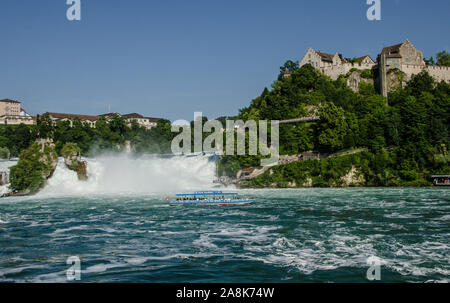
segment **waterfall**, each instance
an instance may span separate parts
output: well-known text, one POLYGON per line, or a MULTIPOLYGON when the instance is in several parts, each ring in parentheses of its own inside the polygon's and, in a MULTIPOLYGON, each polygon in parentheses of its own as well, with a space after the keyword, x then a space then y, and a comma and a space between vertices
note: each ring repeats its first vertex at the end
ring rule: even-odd
POLYGON ((54 174, 49 180, 46 188, 38 194, 41 195, 57 196, 88 195, 97 194, 101 195, 132 194, 141 195, 159 193, 172 193, 183 191, 210 189, 214 186, 213 182, 216 174, 216 164, 210 156, 201 156, 187 157, 183 156, 171 157, 146 156, 135 158, 128 155, 108 155, 94 158, 87 158, 88 181, 79 181, 75 172, 68 170, 61 158, 54 174))

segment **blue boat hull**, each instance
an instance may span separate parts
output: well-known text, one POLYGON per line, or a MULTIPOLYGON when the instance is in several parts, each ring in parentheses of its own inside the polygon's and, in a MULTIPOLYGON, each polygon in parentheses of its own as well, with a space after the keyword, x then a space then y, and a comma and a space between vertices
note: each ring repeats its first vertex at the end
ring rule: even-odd
POLYGON ((231 199, 227 199, 229 200, 197 200, 175 201, 170 201, 169 204, 171 206, 196 206, 203 205, 201 206, 212 205, 220 206, 237 205, 247 205, 255 201, 254 199, 241 199, 237 200, 231 199))

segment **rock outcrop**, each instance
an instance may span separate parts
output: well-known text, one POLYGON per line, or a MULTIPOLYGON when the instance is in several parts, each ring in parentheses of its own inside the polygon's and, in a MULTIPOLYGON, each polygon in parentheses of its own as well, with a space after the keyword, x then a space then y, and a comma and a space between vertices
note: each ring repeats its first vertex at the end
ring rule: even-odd
POLYGON ((35 194, 45 187, 47 181, 53 174, 56 168, 58 161, 58 157, 55 148, 55 144, 50 139, 40 139, 34 143, 20 154, 18 164, 10 168, 10 188, 12 191, 5 196, 26 195, 35 194))
POLYGON ((64 158, 64 162, 69 169, 76 172, 79 180, 84 181, 88 180, 87 169, 87 162, 82 160, 80 155, 81 149, 74 143, 68 143, 62 148, 61 152, 64 158))
POLYGON ((355 186, 362 186, 364 185, 366 181, 363 174, 362 174, 353 164, 351 169, 346 175, 341 177, 340 182, 341 180, 340 185, 344 187, 355 186))

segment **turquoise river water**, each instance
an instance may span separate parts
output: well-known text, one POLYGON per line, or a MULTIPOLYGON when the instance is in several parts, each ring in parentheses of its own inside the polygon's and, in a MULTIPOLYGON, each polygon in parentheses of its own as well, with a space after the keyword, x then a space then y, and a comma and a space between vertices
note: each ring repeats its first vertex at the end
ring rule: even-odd
POLYGON ((168 207, 165 194, 66 194, 46 194, 24 198, 9 198, 0 200, 0 282, 66 282, 67 258, 75 255, 81 262, 81 282, 367 282, 366 274, 369 268, 367 259, 373 255, 381 260, 381 282, 448 282, 450 278, 450 196, 447 188, 355 188, 348 189, 250 190, 239 190, 242 194, 255 197, 257 202, 248 206, 212 207, 168 207))

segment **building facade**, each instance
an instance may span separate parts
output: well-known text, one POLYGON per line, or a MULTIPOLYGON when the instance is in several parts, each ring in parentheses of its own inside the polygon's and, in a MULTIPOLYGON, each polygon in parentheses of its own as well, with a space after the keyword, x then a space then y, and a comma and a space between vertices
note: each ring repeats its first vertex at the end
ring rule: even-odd
POLYGON ((91 127, 95 127, 95 123, 99 118, 98 116, 84 115, 75 114, 57 113, 48 113, 50 117, 55 124, 59 121, 68 121, 71 127, 72 127, 75 119, 79 119, 81 122, 86 124, 90 126, 91 127))
POLYGON ((369 82, 374 82, 383 96, 387 96, 388 92, 400 85, 403 86, 415 75, 425 70, 437 81, 444 81, 450 84, 450 67, 442 66, 429 66, 425 63, 422 52, 414 47, 407 38, 404 42, 384 48, 378 56, 376 62, 368 55, 358 58, 350 62, 340 54, 329 54, 314 50, 309 48, 300 62, 300 66, 310 64, 334 80, 338 79, 342 75, 347 76, 347 85, 357 92, 360 82, 364 81, 369 82), (358 71, 369 70, 376 76, 371 79, 363 78, 358 71))
POLYGON ((145 128, 150 129, 157 126, 157 121, 158 123, 159 118, 155 118, 145 117, 137 113, 122 115, 118 113, 113 113, 103 114, 98 116, 84 115, 75 114, 55 113, 48 113, 51 119, 56 123, 59 121, 69 121, 71 127, 75 119, 79 119, 83 123, 85 123, 92 127, 96 127, 96 122, 101 118, 99 117, 104 117, 108 123, 112 117, 116 115, 120 116, 124 118, 128 126, 131 126, 132 121, 136 121, 140 126, 145 128))
POLYGON ((310 47, 307 52, 304 56, 300 62, 300 67, 306 64, 310 64, 314 67, 320 70, 321 72, 330 77, 334 80, 338 79, 340 75, 345 75, 353 69, 361 70, 372 69, 377 65, 372 58, 367 55, 356 59, 357 62, 352 63, 348 61, 344 58, 342 54, 330 54, 314 50, 310 47))
POLYGON ((387 96, 388 92, 400 85, 403 86, 415 75, 420 73, 425 70, 438 82, 443 81, 450 83, 450 67, 442 66, 429 66, 425 63, 422 52, 414 47, 414 46, 407 38, 404 42, 391 46, 383 48, 382 52, 378 56, 378 67, 380 83, 380 88, 382 96, 387 96))
POLYGON ((157 124, 160 119, 160 118, 145 117, 145 116, 135 113, 127 114, 123 115, 119 113, 106 113, 108 114, 103 114, 99 116, 105 117, 108 122, 114 115, 117 115, 123 117, 127 123, 128 126, 132 126, 131 125, 134 120, 139 126, 144 127, 147 129, 150 129, 157 126, 157 124))
POLYGON ((35 123, 34 118, 25 111, 21 106, 21 102, 9 99, 0 100, 0 124, 7 125, 21 125, 19 124, 31 125, 35 123))
MULTIPOLYGON (((56 124, 59 121, 68 121, 71 127, 73 126, 73 122, 77 119, 91 127, 95 127, 97 122, 101 117, 105 117, 108 122, 112 116, 117 115, 124 118, 128 126, 131 126, 133 121, 137 122, 142 127, 149 129, 156 127, 160 118, 145 117, 145 116, 135 113, 123 115, 116 113, 111 113, 97 116, 91 115, 61 113, 49 112, 50 119, 56 124)), ((21 102, 9 99, 0 100, 0 125, 17 125, 21 124, 30 125, 36 124, 37 117, 34 117, 28 114, 21 106, 21 102)))
POLYGON ((150 129, 157 126, 158 118, 146 117, 136 113, 131 114, 122 115, 126 120, 129 127, 133 121, 137 122, 140 126, 150 129))

